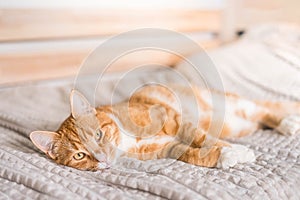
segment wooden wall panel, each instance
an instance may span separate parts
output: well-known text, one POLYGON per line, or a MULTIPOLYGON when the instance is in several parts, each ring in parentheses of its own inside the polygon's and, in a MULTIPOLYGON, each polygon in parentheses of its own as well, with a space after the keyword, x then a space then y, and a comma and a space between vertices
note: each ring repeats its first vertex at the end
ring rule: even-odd
POLYGON ((90 37, 115 34, 126 31, 138 28, 152 27, 169 29, 183 32, 218 31, 220 26, 220 11, 216 10, 209 11, 201 10, 169 10, 165 9, 161 10, 150 9, 144 10, 134 10, 126 9, 122 10, 112 9, 108 10, 66 9, 0 9, 0 41, 40 40, 43 39, 62 39, 73 38, 90 37))

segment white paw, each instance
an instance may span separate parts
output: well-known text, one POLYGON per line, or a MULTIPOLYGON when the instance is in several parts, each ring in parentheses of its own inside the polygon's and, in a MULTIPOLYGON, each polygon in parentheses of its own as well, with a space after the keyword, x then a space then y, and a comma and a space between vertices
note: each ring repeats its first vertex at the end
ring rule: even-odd
POLYGON ((256 159, 253 151, 245 146, 241 145, 233 144, 231 144, 231 147, 223 147, 217 164, 217 168, 221 168, 225 169, 233 166, 239 163, 254 162, 255 160, 256 159))
POLYGON ((284 135, 292 135, 296 134, 300 132, 300 115, 289 115, 282 120, 279 125, 276 129, 279 132, 284 135))

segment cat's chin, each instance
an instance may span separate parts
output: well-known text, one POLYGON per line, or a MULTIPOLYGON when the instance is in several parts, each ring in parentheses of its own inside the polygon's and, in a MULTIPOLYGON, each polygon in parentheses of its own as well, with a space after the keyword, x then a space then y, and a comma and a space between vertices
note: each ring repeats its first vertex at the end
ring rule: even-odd
POLYGON ((98 168, 99 170, 108 169, 111 167, 110 164, 109 164, 105 162, 99 162, 98 164, 98 168))

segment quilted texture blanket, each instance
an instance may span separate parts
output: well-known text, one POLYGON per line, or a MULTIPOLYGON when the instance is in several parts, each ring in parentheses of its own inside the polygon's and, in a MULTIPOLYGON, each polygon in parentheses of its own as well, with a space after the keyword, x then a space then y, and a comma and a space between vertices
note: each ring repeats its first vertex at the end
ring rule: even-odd
MULTIPOLYGON (((257 158, 256 162, 249 164, 241 164, 229 169, 211 169, 195 166, 178 161, 172 163, 169 159, 144 162, 128 159, 111 169, 103 172, 93 172, 81 171, 56 164, 35 148, 29 139, 28 134, 34 130, 56 130, 60 122, 69 115, 69 93, 73 86, 71 80, 59 80, 61 81, 43 82, 1 89, 0 94, 0 196, 12 199, 300 199, 300 135, 288 137, 279 134, 271 130, 261 130, 249 136, 243 138, 232 140, 232 142, 245 145, 254 150, 257 158), (166 167, 156 167, 167 163, 166 167)), ((221 73, 226 89, 251 98, 258 98, 284 100, 300 100, 300 79, 299 44, 300 33, 299 29, 280 28, 272 26, 250 34, 236 43, 209 53, 221 73), (270 32, 268 37, 263 34, 270 32)), ((176 81, 169 74, 168 70, 152 71, 146 74, 140 74, 131 81, 144 82, 150 79, 162 79, 168 82, 176 81)), ((106 91, 101 91, 105 101, 105 95, 110 93, 118 79, 114 77, 108 77, 105 82, 106 91)), ((116 95, 119 100, 127 97, 121 91, 116 95)), ((82 84, 87 89, 90 85, 90 78, 82 84)))

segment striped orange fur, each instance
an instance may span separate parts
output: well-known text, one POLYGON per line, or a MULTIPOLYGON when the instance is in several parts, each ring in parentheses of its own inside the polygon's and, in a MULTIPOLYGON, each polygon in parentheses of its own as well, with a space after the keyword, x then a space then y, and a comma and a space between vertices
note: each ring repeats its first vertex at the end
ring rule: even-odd
POLYGON ((244 147, 230 144, 222 139, 226 138, 243 136, 253 132, 262 126, 277 128, 282 134, 289 134, 299 130, 298 116, 300 112, 299 103, 287 102, 267 102, 251 101, 233 94, 216 92, 216 95, 225 95, 226 101, 226 113, 219 138, 215 138, 207 133, 210 127, 221 123, 212 120, 213 108, 208 90, 202 90, 196 87, 191 88, 172 86, 172 90, 176 90, 186 100, 182 102, 182 111, 189 112, 190 116, 198 118, 198 124, 193 123, 183 117, 178 102, 171 90, 157 85, 153 86, 149 85, 139 90, 127 101, 114 105, 102 106, 95 108, 91 107, 87 100, 77 91, 71 92, 71 115, 64 121, 56 132, 42 131, 35 131, 31 133, 30 138, 35 145, 57 163, 83 170, 95 170, 107 168, 119 157, 126 156, 142 160, 147 160, 165 158, 172 158, 196 165, 207 167, 224 167, 253 160, 254 153, 244 147), (189 108, 191 96, 196 97, 197 108, 189 108), (193 110, 199 108, 196 117, 193 110), (295 117, 287 118, 295 113, 295 117), (236 155, 234 158, 226 155, 236 155), (249 159, 243 159, 247 155, 249 159), (293 126, 291 129, 285 127, 293 126))

